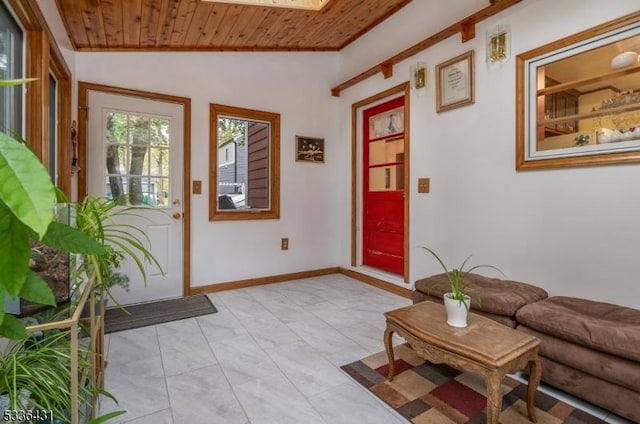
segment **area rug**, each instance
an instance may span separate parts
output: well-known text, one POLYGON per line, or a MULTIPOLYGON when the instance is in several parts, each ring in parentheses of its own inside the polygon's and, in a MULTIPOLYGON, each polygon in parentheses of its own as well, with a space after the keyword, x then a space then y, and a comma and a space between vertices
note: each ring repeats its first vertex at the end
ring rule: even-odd
POLYGON ((122 308, 113 308, 105 311, 105 333, 109 333, 147 326, 204 315, 215 313, 217 310, 206 295, 197 295, 188 297, 147 303, 131 306, 127 306, 124 311, 122 308))
MULTIPOLYGON (((405 344, 395 347, 395 375, 392 382, 386 381, 388 369, 388 360, 385 351, 340 367, 355 380, 373 393, 410 422, 415 424, 486 423, 486 384, 484 378, 472 373, 459 371, 446 365, 429 363, 415 355, 409 346, 405 344)), ((579 424, 604 423, 604 421, 538 390, 535 399, 537 424, 579 424)), ((527 413, 526 402, 527 385, 506 376, 502 386, 504 392, 500 422, 504 424, 530 423, 527 413)))

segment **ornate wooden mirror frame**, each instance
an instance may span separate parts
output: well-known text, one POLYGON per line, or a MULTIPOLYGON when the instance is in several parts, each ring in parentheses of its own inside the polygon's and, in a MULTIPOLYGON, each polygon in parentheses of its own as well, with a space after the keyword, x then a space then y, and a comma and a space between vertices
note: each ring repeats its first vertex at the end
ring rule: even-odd
POLYGON ((518 55, 516 67, 516 170, 636 162, 640 162, 640 61, 640 11, 620 18, 518 55))

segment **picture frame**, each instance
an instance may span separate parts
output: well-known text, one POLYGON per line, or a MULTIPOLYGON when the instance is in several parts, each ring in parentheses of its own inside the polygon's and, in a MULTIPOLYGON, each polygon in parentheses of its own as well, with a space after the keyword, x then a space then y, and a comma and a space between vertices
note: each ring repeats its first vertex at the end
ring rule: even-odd
POLYGON ((439 113, 475 103, 475 98, 474 75, 475 71, 474 66, 474 50, 471 50, 444 62, 436 66, 436 111, 439 113))
POLYGON ((401 106, 394 109, 377 114, 369 118, 369 135, 371 139, 375 139, 392 136, 396 134, 400 134, 404 132, 404 106, 401 106))
POLYGON ((325 149, 325 141, 323 138, 319 138, 303 136, 296 136, 295 151, 295 157, 297 162, 305 162, 324 163, 325 149))

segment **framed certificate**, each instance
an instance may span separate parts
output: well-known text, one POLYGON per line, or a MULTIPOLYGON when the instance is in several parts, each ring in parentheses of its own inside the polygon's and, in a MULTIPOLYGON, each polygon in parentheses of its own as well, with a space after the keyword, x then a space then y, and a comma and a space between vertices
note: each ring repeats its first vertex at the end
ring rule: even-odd
POLYGON ((436 66, 437 94, 436 92, 437 110, 438 113, 466 105, 474 104, 474 51, 471 50, 436 66))

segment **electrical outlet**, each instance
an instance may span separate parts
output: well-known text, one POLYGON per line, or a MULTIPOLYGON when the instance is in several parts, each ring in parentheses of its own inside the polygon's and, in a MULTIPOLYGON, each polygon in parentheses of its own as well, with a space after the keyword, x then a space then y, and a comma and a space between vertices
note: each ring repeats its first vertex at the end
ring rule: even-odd
POLYGON ((289 241, 288 238, 282 238, 281 241, 281 250, 288 250, 289 245, 289 241))

